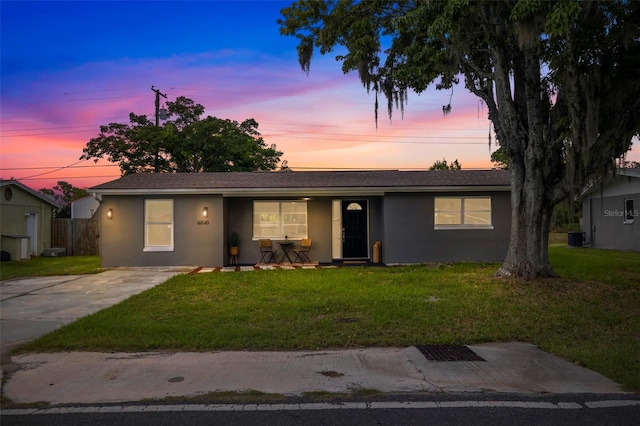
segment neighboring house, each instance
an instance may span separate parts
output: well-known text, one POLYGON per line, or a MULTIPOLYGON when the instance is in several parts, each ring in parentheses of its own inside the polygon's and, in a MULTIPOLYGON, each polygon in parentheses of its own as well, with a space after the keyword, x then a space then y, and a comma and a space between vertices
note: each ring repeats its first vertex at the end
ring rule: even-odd
POLYGON ((86 196, 71 202, 71 210, 70 214, 72 219, 87 219, 92 218, 94 214, 97 210, 99 206, 99 201, 91 196, 86 196))
POLYGON ((51 247, 51 224, 54 210, 62 207, 52 198, 36 191, 15 180, 1 180, 0 185, 0 230, 1 238, 0 249, 10 254, 12 260, 19 260, 41 255, 45 249, 51 247))
POLYGON ((228 233, 235 231, 241 236, 239 264, 255 264, 261 259, 257 239, 269 238, 274 241, 312 239, 311 258, 321 263, 372 260, 372 245, 380 240, 382 248, 382 262, 388 264, 465 261, 502 261, 506 255, 511 222, 509 171, 495 170, 460 170, 453 171, 236 172, 218 173, 147 173, 131 175, 88 189, 101 199, 101 254, 104 267, 131 266, 174 266, 178 265, 221 266, 229 263, 226 246, 228 233))
POLYGON ((629 250, 640 250, 640 169, 618 169, 615 174, 602 182, 591 185, 586 192, 582 202, 582 228, 585 232, 586 242, 590 247, 599 248, 629 250))

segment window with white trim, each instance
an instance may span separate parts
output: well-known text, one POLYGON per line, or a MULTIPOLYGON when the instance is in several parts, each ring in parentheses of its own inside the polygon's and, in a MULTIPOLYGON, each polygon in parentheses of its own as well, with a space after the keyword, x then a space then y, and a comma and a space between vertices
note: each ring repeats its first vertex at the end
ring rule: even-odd
POLYGON ((173 200, 167 199, 149 199, 145 201, 145 244, 144 251, 172 251, 174 247, 174 221, 173 200))
POLYGON ((493 229, 492 222, 492 208, 491 197, 471 196, 467 197, 434 197, 434 229, 493 229))
POLYGON ((290 239, 298 239, 307 238, 307 201, 254 201, 253 218, 253 238, 258 239, 262 238, 283 239, 286 237, 290 239))

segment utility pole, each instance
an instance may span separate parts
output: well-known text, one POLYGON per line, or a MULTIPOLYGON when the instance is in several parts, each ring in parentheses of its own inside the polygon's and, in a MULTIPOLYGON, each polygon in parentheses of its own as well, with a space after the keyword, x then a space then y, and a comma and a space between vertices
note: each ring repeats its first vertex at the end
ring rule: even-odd
MULTIPOLYGON (((166 99, 167 95, 162 93, 152 85, 151 90, 155 92, 155 123, 156 127, 159 127, 160 101, 160 95, 166 99)), ((156 149, 154 167, 154 172, 158 173, 159 169, 159 143, 156 144, 156 149)))
POLYGON ((163 98, 167 99, 167 95, 162 93, 157 89, 155 89, 152 85, 151 90, 155 92, 155 125, 159 127, 160 101, 160 96, 165 97, 163 98))

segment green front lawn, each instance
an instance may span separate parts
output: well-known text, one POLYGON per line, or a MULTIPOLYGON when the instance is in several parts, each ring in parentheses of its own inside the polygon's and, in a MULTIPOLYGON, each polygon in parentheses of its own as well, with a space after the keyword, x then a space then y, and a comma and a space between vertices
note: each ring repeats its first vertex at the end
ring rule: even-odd
POLYGON ((424 343, 442 344, 447 343, 465 344, 506 341, 524 341, 533 343, 545 350, 602 373, 632 390, 640 391, 640 253, 568 248, 562 245, 551 245, 550 250, 551 261, 563 278, 527 282, 492 277, 498 264, 459 263, 451 265, 332 269, 179 275, 165 283, 109 308, 75 322, 22 347, 20 351, 51 351, 74 350, 123 351, 171 350, 178 351, 245 350, 288 350, 365 347, 370 346, 407 346, 424 343))
POLYGON ((29 276, 77 275, 98 273, 102 271, 100 260, 99 256, 64 256, 60 257, 37 257, 26 260, 0 262, 0 280, 29 276))

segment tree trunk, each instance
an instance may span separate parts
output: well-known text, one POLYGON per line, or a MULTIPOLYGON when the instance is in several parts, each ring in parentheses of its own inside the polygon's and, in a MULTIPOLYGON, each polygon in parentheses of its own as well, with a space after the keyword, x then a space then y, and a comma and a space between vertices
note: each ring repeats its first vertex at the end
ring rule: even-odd
POLYGON ((541 277, 547 277, 556 276, 550 264, 548 256, 548 236, 553 205, 546 203, 545 187, 543 174, 540 169, 526 169, 522 163, 511 164, 510 165, 512 187, 511 194, 511 201, 512 215, 510 241, 505 261, 495 275, 505 277, 513 276, 529 280, 541 277))
POLYGON ((490 106, 490 118, 499 124, 496 130, 500 140, 509 154, 509 167, 511 179, 511 198, 512 216, 510 240, 506 258, 500 269, 496 272, 496 276, 513 276, 529 280, 539 277, 556 276, 548 260, 548 235, 553 207, 555 202, 552 196, 555 186, 551 178, 556 171, 548 165, 551 154, 549 149, 550 129, 548 112, 549 104, 544 92, 540 70, 540 61, 534 42, 527 44, 525 39, 521 49, 510 56, 505 52, 497 51, 495 57, 497 106, 490 106))

